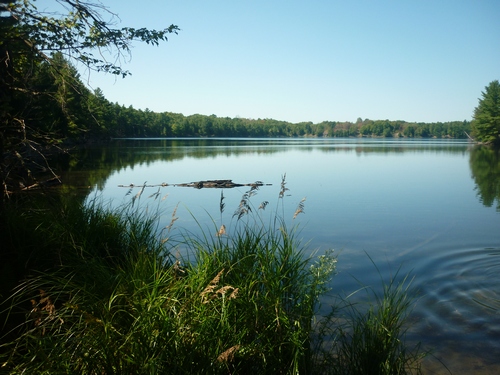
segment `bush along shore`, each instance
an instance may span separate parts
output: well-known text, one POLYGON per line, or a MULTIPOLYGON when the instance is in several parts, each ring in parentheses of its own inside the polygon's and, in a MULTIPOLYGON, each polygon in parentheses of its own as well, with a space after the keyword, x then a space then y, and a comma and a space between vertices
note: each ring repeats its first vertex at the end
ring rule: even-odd
MULTIPOLYGON (((331 307, 331 314, 318 316, 320 302, 326 293, 330 295, 337 259, 332 250, 313 257, 301 243, 297 225, 288 226, 282 202, 286 189, 283 177, 275 212, 267 223, 258 212, 269 204, 264 201, 258 208, 251 202, 259 187, 253 186, 245 193, 228 226, 214 222, 214 231, 200 235, 185 231, 172 232, 177 216, 174 208, 169 226, 159 229, 160 208, 155 216, 133 204, 120 208, 110 208, 96 202, 83 206, 69 203, 47 204, 36 208, 31 201, 28 209, 7 208, 4 212, 6 254, 16 252, 9 265, 3 262, 2 317, 4 321, 0 350, 1 370, 11 374, 352 374, 419 374, 421 360, 426 354, 418 347, 408 348, 404 341, 405 320, 413 302, 409 292, 411 280, 404 277, 386 282, 383 295, 374 295, 369 306, 360 308, 346 300, 331 307)), ((296 217, 305 210, 303 199, 292 216, 296 217)), ((221 220, 226 206, 221 192, 220 207, 221 220)), ((141 200, 142 189, 131 202, 141 200)))

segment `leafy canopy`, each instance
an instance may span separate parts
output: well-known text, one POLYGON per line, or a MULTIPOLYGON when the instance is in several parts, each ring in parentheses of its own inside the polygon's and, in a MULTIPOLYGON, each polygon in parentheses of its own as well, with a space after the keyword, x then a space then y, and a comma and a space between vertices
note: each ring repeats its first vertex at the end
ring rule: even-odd
POLYGON ((474 119, 472 123, 473 131, 475 136, 480 142, 488 144, 500 144, 500 84, 498 80, 495 80, 485 87, 485 91, 482 92, 482 97, 479 101, 479 103, 474 112, 474 119))
POLYGON ((130 56, 131 46, 135 41, 155 45, 167 40, 167 35, 179 31, 179 27, 173 24, 163 30, 152 30, 145 28, 115 27, 120 19, 97 0, 56 0, 44 2, 44 7, 37 8, 36 0, 0 0, 0 178, 1 192, 0 203, 14 191, 36 185, 39 179, 35 172, 52 171, 47 160, 47 145, 56 145, 68 137, 80 136, 90 129, 89 119, 95 119, 90 102, 86 104, 89 91, 80 80, 76 69, 68 62, 72 60, 83 65, 92 71, 105 72, 124 77, 131 74, 120 66, 124 58, 130 56))
POLYGON ((61 52, 66 56, 81 62, 91 69, 124 76, 129 75, 128 71, 123 70, 119 63, 124 55, 130 52, 131 42, 136 41, 145 42, 156 46, 162 41, 167 41, 167 35, 171 33, 178 33, 179 27, 173 24, 162 30, 150 30, 146 28, 133 28, 129 27, 113 28, 118 18, 103 5, 99 3, 75 0, 56 0, 59 11, 53 12, 39 10, 35 4, 36 0, 24 0, 11 3, 0 1, 0 12, 10 13, 10 27, 2 28, 4 42, 22 41, 33 53, 32 58, 39 58, 46 59, 55 51, 61 52), (103 55, 113 56, 115 61, 107 61, 103 55), (110 16, 110 21, 104 20, 104 15, 110 16))

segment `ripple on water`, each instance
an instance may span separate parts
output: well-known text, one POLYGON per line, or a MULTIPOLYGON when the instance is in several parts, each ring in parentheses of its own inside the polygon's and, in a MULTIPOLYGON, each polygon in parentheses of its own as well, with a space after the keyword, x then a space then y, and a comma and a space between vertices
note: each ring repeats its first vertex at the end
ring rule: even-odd
MULTIPOLYGON (((485 248, 481 249, 463 249, 440 252, 420 263, 415 270, 416 279, 414 285, 420 292, 420 298, 412 315, 412 326, 411 333, 427 347, 432 347, 435 355, 454 373, 470 373, 479 374, 500 373, 500 248, 485 248)), ((428 361, 428 371, 436 365, 428 361)), ((435 369, 426 373, 441 373, 435 369)))

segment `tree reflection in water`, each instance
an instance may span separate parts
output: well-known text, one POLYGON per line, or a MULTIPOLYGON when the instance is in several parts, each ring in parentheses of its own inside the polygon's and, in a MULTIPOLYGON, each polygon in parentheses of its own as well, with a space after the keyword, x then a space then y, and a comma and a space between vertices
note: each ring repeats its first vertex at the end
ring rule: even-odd
POLYGON ((470 165, 472 176, 475 182, 478 196, 485 207, 492 207, 496 203, 496 207, 497 211, 500 211, 500 149, 481 146, 477 146, 470 151, 470 165))

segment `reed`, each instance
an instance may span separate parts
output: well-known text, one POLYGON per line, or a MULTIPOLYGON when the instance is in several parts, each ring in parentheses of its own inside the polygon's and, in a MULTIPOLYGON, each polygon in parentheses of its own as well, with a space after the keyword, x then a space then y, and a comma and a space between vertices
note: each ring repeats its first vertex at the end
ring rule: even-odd
MULTIPOLYGON (((128 356, 139 358, 143 347, 141 343, 147 338, 142 334, 154 333, 155 324, 165 324, 149 312, 162 301, 164 286, 170 274, 160 271, 171 267, 170 258, 163 254, 161 243, 153 236, 156 226, 154 219, 127 209, 112 212, 99 206, 94 205, 87 208, 63 207, 56 211, 47 210, 35 230, 43 230, 45 241, 52 246, 42 248, 51 260, 31 273, 30 277, 18 285, 7 306, 8 322, 19 321, 15 316, 24 315, 23 323, 17 326, 7 325, 9 331, 2 338, 2 367, 12 373, 57 373, 61 372, 80 373, 116 373, 121 368, 130 368, 134 372, 128 356)), ((138 369, 149 363, 144 360, 134 361, 138 369)))
MULTIPOLYGON (((50 260, 30 273, 16 288, 4 307, 10 333, 3 335, 0 352, 2 370, 12 374, 31 373, 114 374, 164 373, 175 374, 272 374, 353 373, 377 353, 380 346, 388 348, 389 355, 369 364, 382 363, 385 368, 403 368, 412 357, 403 352, 400 339, 406 309, 409 305, 407 286, 390 283, 382 299, 376 299, 376 306, 364 316, 350 304, 350 325, 340 325, 336 313, 316 322, 321 297, 330 291, 330 281, 335 272, 337 260, 332 250, 318 257, 308 256, 297 226, 288 227, 283 216, 276 214, 265 224, 251 202, 258 190, 252 187, 243 197, 228 228, 222 223, 225 206, 223 193, 220 199, 220 227, 214 223, 215 231, 205 231, 198 235, 185 231, 181 238, 173 238, 170 231, 177 219, 175 207, 168 226, 158 228, 158 214, 146 213, 139 203, 144 189, 135 195, 130 205, 115 210, 94 202, 84 207, 70 205, 27 215, 24 243, 31 249, 35 241, 45 237, 36 259, 44 252, 50 260)), ((293 217, 304 212, 305 200, 301 200, 293 217)), ((283 176, 279 199, 284 198, 285 180, 283 176)), ((158 199, 158 191, 148 197, 158 199)))
POLYGON ((368 287, 364 287, 357 292, 368 291, 368 303, 352 302, 352 296, 337 304, 334 311, 322 321, 318 328, 320 335, 317 342, 316 353, 317 366, 321 374, 344 375, 370 374, 379 375, 422 374, 421 361, 427 354, 418 343, 412 347, 407 346, 405 338, 408 327, 407 319, 414 301, 410 291, 411 281, 408 275, 400 279, 397 274, 387 282, 382 281, 383 290, 381 295, 368 287))

